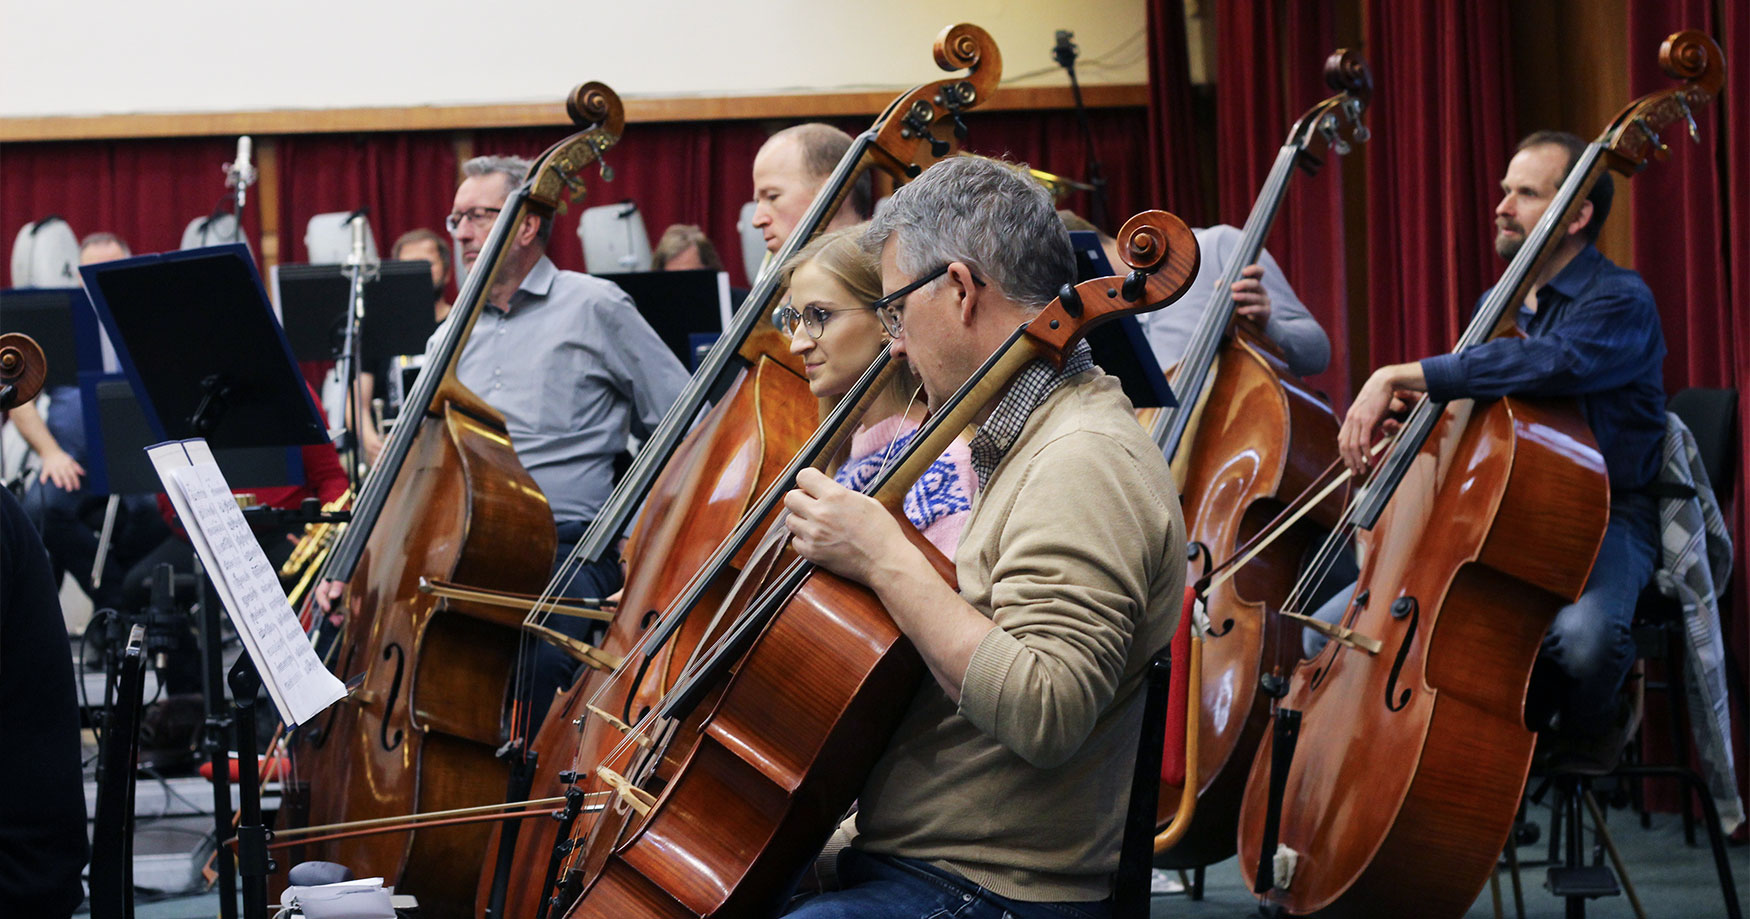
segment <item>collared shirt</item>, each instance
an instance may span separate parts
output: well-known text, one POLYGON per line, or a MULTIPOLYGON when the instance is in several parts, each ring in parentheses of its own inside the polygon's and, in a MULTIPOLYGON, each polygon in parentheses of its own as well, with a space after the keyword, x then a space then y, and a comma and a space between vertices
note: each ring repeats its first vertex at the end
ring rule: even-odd
MULTIPOLYGON (((687 372, 638 312, 630 298, 613 283, 581 273, 560 270, 542 256, 504 308, 490 304, 483 309, 457 363, 457 379, 503 414, 517 456, 546 496, 558 523, 593 520, 613 487, 613 458, 627 448, 629 432, 646 433, 657 425, 687 383, 687 372)), ((441 325, 426 345, 428 356, 447 330, 441 325)))
POLYGON ((1652 293, 1637 272, 1614 265, 1590 244, 1536 294, 1537 308, 1522 324, 1527 337, 1500 337, 1460 352, 1422 359, 1421 363, 1431 398, 1442 401, 1464 398, 1490 399, 1508 395, 1536 397, 1576 397, 1604 458, 1613 491, 1635 491, 1646 487, 1657 475, 1665 426, 1665 400, 1661 365, 1667 350, 1652 293))
MULTIPOLYGON (((1181 301, 1137 317, 1163 370, 1178 363, 1210 304, 1224 294, 1214 289, 1237 250, 1244 233, 1228 224, 1193 230, 1201 253, 1199 270, 1181 301)), ((1271 301, 1271 315, 1263 330, 1266 337, 1280 348, 1292 372, 1303 377, 1322 372, 1330 362, 1330 346, 1327 334, 1292 289, 1269 251, 1261 251, 1258 262, 1265 268, 1261 281, 1271 301)))
POLYGON ((1061 369, 1052 366, 1050 362, 1043 359, 1032 361, 1018 373, 987 419, 970 442, 971 457, 980 491, 1019 436, 1032 412, 1056 390, 1076 375, 1093 368, 1091 349, 1084 339, 1074 348, 1061 369))

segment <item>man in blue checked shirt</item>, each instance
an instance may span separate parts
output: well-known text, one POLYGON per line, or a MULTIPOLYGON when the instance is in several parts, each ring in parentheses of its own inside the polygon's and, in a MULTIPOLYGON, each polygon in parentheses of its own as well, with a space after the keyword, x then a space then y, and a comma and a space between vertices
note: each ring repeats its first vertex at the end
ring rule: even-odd
MULTIPOLYGON (((1508 396, 1577 398, 1606 463, 1611 493, 1610 519, 1604 541, 1580 599, 1560 610, 1543 642, 1527 703, 1527 725, 1538 730, 1555 723, 1572 736, 1608 740, 1613 733, 1616 698, 1635 656, 1630 627, 1637 596, 1650 580, 1658 557, 1657 500, 1645 491, 1657 476, 1666 417, 1661 365, 1667 350, 1652 293, 1637 273, 1611 263, 1593 245, 1611 205, 1613 188, 1607 172, 1593 189, 1521 306, 1518 322, 1526 337, 1502 337, 1466 350, 1380 368, 1363 384, 1339 432, 1339 450, 1350 469, 1359 473, 1368 467, 1367 448, 1374 432, 1392 410, 1399 391, 1423 392, 1440 401, 1508 396)), ((1497 253, 1513 259, 1586 146, 1580 137, 1542 130, 1521 141, 1502 181, 1503 196, 1495 211, 1497 253)), ((1348 597, 1345 592, 1318 614, 1334 622, 1348 597)))

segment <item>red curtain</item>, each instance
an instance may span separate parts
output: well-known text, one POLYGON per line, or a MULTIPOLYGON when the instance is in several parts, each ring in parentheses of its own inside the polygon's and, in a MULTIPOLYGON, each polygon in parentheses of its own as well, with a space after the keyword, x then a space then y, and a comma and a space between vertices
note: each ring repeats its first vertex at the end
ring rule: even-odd
MULTIPOLYGON (((7 144, 0 148, 0 233, 9 241, 24 224, 55 212, 67 218, 78 235, 103 230, 118 232, 141 253, 175 249, 188 220, 210 213, 225 192, 220 164, 232 159, 234 138, 7 144)), ((735 284, 746 285, 735 224, 742 204, 751 199, 751 160, 770 132, 762 121, 634 123, 605 157, 614 179, 606 182, 598 169, 585 170, 586 198, 558 219, 550 254, 561 268, 583 269, 576 229, 580 208, 629 200, 637 202, 653 238, 671 223, 698 223, 719 247, 735 284)), ((452 203, 458 166, 452 134, 445 132, 277 136, 280 260, 291 264, 307 260, 303 231, 311 215, 366 207, 383 253, 402 232, 421 227, 439 231, 452 203)), ((1085 179, 1086 148, 1072 111, 969 113, 967 150, 1008 156, 1058 174, 1085 179)), ((1141 109, 1099 109, 1088 112, 1094 141, 1108 178, 1108 202, 1119 220, 1147 206, 1150 163, 1146 137, 1130 128, 1144 115, 1141 109)), ((476 154, 505 153, 533 158, 570 132, 557 127, 474 131, 470 141, 476 154)), ((245 229, 259 251, 262 230, 258 189, 252 192, 245 229)), ((839 118, 832 122, 852 134, 868 128, 870 118, 839 118)), ((1086 213, 1086 195, 1075 194, 1063 204, 1086 213)))
MULTIPOLYGON (((1674 125, 1662 135, 1673 154, 1667 162, 1655 162, 1628 184, 1634 205, 1633 240, 1636 266, 1656 296, 1669 351, 1664 367, 1667 393, 1690 387, 1739 387, 1739 455, 1733 483, 1715 483, 1716 491, 1734 496, 1726 511, 1736 545, 1733 580, 1722 622, 1741 674, 1750 657, 1750 590, 1744 586, 1750 558, 1750 503, 1745 497, 1750 478, 1750 400, 1745 398, 1742 381, 1750 378, 1750 332, 1742 311, 1750 299, 1750 67, 1740 58, 1750 50, 1750 13, 1742 3, 1725 3, 1725 21, 1717 20, 1711 0, 1630 0, 1628 7, 1628 52, 1631 93, 1636 97, 1677 85, 1657 65, 1658 44, 1669 34, 1689 27, 1710 33, 1727 52, 1728 81, 1718 101, 1694 112, 1701 143, 1691 144, 1684 125, 1674 125)), ((1750 797, 1746 748, 1741 739, 1735 750, 1742 794, 1750 797)), ((1745 711, 1734 711, 1735 728, 1743 738, 1745 711)))
POLYGON ((1366 43, 1378 87, 1368 121, 1375 127, 1366 169, 1369 267, 1370 341, 1368 364, 1374 367, 1451 351, 1478 295, 1495 281, 1504 267, 1493 252, 1490 228, 1496 193, 1514 139, 1512 104, 1507 82, 1510 75, 1507 8, 1504 0, 1479 0, 1469 4, 1415 3, 1368 0, 1366 43))
MULTIPOLYGON (((221 165, 234 159, 235 138, 177 138, 109 142, 105 141, 8 144, 0 148, 0 233, 7 248, 23 225, 54 213, 66 218, 77 236, 103 231, 118 233, 139 254, 178 248, 183 230, 191 220, 209 215, 229 198, 221 165)), ((245 211, 244 231, 258 247, 261 228, 257 197, 253 189, 245 211)))
POLYGON ((387 258, 394 240, 409 230, 426 228, 445 236, 443 221, 454 195, 457 164, 448 134, 430 133, 297 135, 278 138, 281 262, 306 263, 305 227, 314 214, 368 208, 370 224, 382 257, 387 258))
MULTIPOLYGON (((597 169, 586 170, 584 178, 589 190, 584 206, 636 201, 653 240, 672 222, 699 224, 717 246, 736 286, 747 285, 739 254, 736 222, 742 205, 752 197, 752 160, 769 133, 760 122, 735 121, 714 123, 633 124, 606 157, 615 181, 604 183, 597 169)), ((974 113, 965 116, 969 134, 964 148, 970 152, 1002 156, 1057 174, 1085 180, 1086 146, 1072 111, 974 113)), ((1090 129, 1108 181, 1107 204, 1120 221, 1147 206, 1147 138, 1127 129, 1141 113, 1133 109, 1099 109, 1089 111, 1090 129)), ((474 138, 475 153, 535 156, 565 135, 562 128, 481 131, 474 138)), ((578 207, 558 219, 549 253, 559 267, 582 270, 582 254, 576 235, 578 207)), ((839 118, 828 122, 852 134, 865 130, 873 119, 839 118)), ((1060 204, 1087 213, 1085 193, 1072 194, 1060 204)))
MULTIPOLYGON (((1332 94, 1323 79, 1323 63, 1335 48, 1335 25, 1329 5, 1311 0, 1259 3, 1248 0, 1222 0, 1216 7, 1217 61, 1216 120, 1219 221, 1243 227, 1292 123, 1307 107, 1332 94)), ((1265 245, 1281 265, 1291 285, 1326 331, 1334 347, 1331 366, 1311 381, 1342 406, 1350 390, 1344 344, 1348 339, 1342 168, 1334 153, 1316 176, 1297 175, 1265 245)))
POLYGON ((1196 158, 1195 123, 1192 103, 1185 15, 1182 0, 1151 0, 1146 7, 1150 96, 1147 139, 1160 158, 1147 172, 1148 200, 1155 206, 1167 209, 1194 226, 1205 225, 1209 215, 1202 198, 1196 158))

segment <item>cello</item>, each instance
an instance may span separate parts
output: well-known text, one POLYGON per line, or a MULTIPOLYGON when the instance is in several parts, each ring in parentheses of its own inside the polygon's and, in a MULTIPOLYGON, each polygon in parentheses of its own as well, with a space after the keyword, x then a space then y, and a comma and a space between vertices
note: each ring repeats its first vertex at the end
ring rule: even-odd
MULTIPOLYGON (((587 879, 568 917, 735 916, 770 914, 847 808, 907 707, 922 675, 922 662, 868 589, 796 559, 782 527, 773 528, 731 598, 730 624, 702 652, 658 709, 632 726, 621 749, 636 753, 625 774, 599 767, 596 777, 611 797, 582 847, 587 879)), ((933 415, 890 468, 873 482, 871 494, 886 506, 946 580, 953 565, 908 527, 900 506, 907 488, 980 410, 1001 395, 1009 378, 1039 357, 1061 361, 1090 327, 1119 314, 1164 305, 1182 294, 1197 264, 1195 240, 1179 220, 1158 211, 1132 218, 1120 235, 1138 269, 1125 278, 1100 278, 1069 287, 1032 322, 1021 327, 933 415)))
MULTIPOLYGON (((1159 412, 1151 428, 1180 485, 1193 568, 1230 555, 1279 510, 1288 498, 1306 489, 1336 457, 1337 420, 1327 403, 1291 372, 1254 323, 1237 321, 1232 298, 1217 295, 1204 314, 1172 378, 1175 392, 1201 395, 1159 412)), ((1274 613, 1293 588, 1307 545, 1336 525, 1341 506, 1335 496, 1320 503, 1303 526, 1275 543, 1237 578, 1209 589, 1203 598, 1209 622, 1202 631, 1202 716, 1199 720, 1197 806, 1177 843, 1157 853, 1159 867, 1183 868, 1209 865, 1234 853, 1232 832, 1251 759, 1270 717, 1270 699, 1258 691, 1258 675, 1291 666, 1300 658, 1299 629, 1279 621, 1274 613)), ((1243 236, 1216 289, 1229 291, 1243 268, 1256 262, 1297 169, 1316 173, 1324 149, 1341 156, 1370 136, 1361 118, 1373 91, 1371 75, 1360 52, 1340 49, 1327 58, 1323 75, 1335 94, 1311 107, 1293 124, 1246 222, 1243 236)), ((1182 793, 1177 784, 1162 783, 1160 821, 1169 820, 1182 793)))
MULTIPOLYGON (((1239 833, 1242 875, 1274 914, 1459 916, 1469 907, 1493 870, 1510 833, 1532 756, 1534 736, 1522 723, 1526 689, 1542 636, 1557 609, 1580 594, 1606 527, 1609 483, 1583 418, 1570 401, 1508 398, 1488 402, 1423 400, 1409 416, 1344 516, 1345 529, 1369 530, 1366 557, 1350 606, 1326 649, 1294 670, 1248 781, 1239 833)), ((1663 146, 1657 133, 1707 103, 1721 87, 1725 69, 1718 47, 1703 32, 1671 35, 1661 48, 1661 65, 1684 85, 1643 97, 1624 108, 1572 166, 1548 208, 1459 341, 1457 351, 1509 333, 1517 310, 1594 185, 1609 168, 1632 176, 1663 146)))
MULTIPOLYGON (((564 795, 579 773, 588 774, 620 738, 619 728, 658 702, 710 625, 707 617, 688 618, 658 655, 619 669, 676 600, 695 588, 691 602, 715 606, 747 552, 729 554, 714 568, 713 551, 750 512, 756 523, 774 512, 754 501, 779 478, 817 423, 818 405, 786 337, 766 322, 783 293, 776 270, 761 276, 726 330, 587 533, 569 563, 578 564, 612 548, 610 537, 642 500, 643 508, 625 550, 626 578, 620 606, 598 648, 571 644, 586 673, 554 703, 530 745, 534 766, 531 795, 564 795), (714 405, 663 463, 663 440, 682 433, 711 393, 722 390, 714 405), (699 572, 721 568, 726 577, 700 577, 699 572)), ((934 56, 940 68, 969 72, 912 88, 897 97, 849 149, 772 263, 780 266, 824 229, 861 173, 880 168, 900 183, 953 152, 965 131, 959 115, 992 96, 1001 75, 1001 55, 988 33, 973 24, 945 28, 935 39, 934 56)), ((555 844, 592 811, 575 797, 559 820, 504 830, 489 850, 500 857, 500 869, 482 877, 476 909, 503 916, 533 916, 552 896, 555 844)), ((527 622, 540 628, 544 610, 537 605, 527 622)))
MULTIPOLYGON (((332 549, 323 578, 346 581, 347 624, 337 649, 337 672, 353 689, 318 722, 300 726, 291 749, 297 769, 309 784, 308 820, 322 824, 406 815, 502 800, 508 770, 493 753, 500 745, 522 617, 489 604, 439 597, 419 589, 421 581, 435 579, 498 591, 528 590, 547 581, 556 538, 548 503, 517 459, 500 414, 459 382, 454 369, 517 226, 531 213, 550 220, 566 196, 581 197, 580 171, 618 140, 624 121, 619 97, 602 83, 587 83, 572 91, 566 109, 580 131, 546 150, 505 204, 444 333, 408 399, 417 423, 398 425, 355 503, 352 522, 332 549)), ((456 866, 477 864, 486 829, 474 826, 346 838, 314 847, 320 856, 379 874, 426 900, 423 914, 466 916, 475 877, 456 866)))

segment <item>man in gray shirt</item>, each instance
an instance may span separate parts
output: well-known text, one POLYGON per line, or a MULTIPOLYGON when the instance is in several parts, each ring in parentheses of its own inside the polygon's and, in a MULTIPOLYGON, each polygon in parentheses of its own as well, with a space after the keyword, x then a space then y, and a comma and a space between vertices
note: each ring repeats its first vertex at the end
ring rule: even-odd
MULTIPOLYGON (((1301 378, 1322 372, 1329 365, 1330 347, 1326 333, 1291 288, 1273 257, 1263 250, 1258 263, 1246 267, 1231 293, 1239 314, 1259 323, 1266 337, 1281 350, 1291 370, 1301 378)), ((1192 229, 1201 250, 1200 268, 1184 299, 1171 308, 1143 314, 1138 317, 1160 366, 1167 370, 1179 362, 1204 313, 1218 294, 1213 288, 1225 272, 1244 234, 1231 225, 1192 229)), ((1116 241, 1075 215, 1060 210, 1070 230, 1096 230, 1112 268, 1120 272, 1128 271, 1118 256, 1116 241)))
MULTIPOLYGON (((544 253, 552 229, 550 219, 530 215, 514 229, 481 313, 456 365, 457 378, 502 414, 516 454, 550 502, 558 532, 560 561, 566 557, 613 490, 613 458, 626 449, 630 433, 646 434, 658 424, 687 383, 689 374, 638 312, 629 296, 610 281, 556 268, 544 253)), ((522 182, 530 163, 516 157, 488 156, 468 160, 446 224, 454 237, 460 270, 472 271, 493 225, 513 189, 522 182)), ((572 597, 603 597, 620 588, 619 564, 608 559, 580 571, 561 592, 572 597)), ((558 651, 544 647, 536 677, 536 705, 542 708, 573 667, 558 651)), ((590 622, 572 617, 555 617, 551 627, 583 636, 590 622)), ((427 345, 428 355, 447 329, 441 325, 427 345)))

